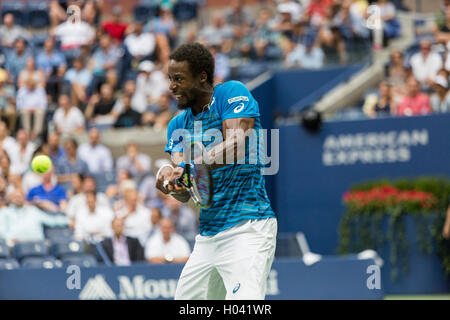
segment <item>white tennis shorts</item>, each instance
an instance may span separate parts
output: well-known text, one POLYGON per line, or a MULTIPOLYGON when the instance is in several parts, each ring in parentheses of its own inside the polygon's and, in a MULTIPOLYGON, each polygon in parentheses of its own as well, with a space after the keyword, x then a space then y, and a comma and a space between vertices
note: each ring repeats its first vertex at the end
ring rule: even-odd
POLYGON ((197 235, 195 244, 192 254, 184 267, 177 285, 175 300, 217 300, 230 299, 261 300, 265 299, 267 278, 273 261, 275 251, 277 230, 277 222, 276 217, 258 220, 250 220, 223 231, 213 236, 205 236, 197 235))

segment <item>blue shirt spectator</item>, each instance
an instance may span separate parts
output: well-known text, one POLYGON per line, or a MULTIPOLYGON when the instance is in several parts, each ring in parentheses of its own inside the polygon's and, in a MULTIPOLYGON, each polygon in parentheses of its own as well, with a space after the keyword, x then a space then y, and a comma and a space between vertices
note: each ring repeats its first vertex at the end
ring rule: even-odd
POLYGON ((54 49, 54 40, 50 37, 45 40, 44 45, 44 49, 37 55, 36 60, 36 64, 37 68, 43 70, 46 75, 51 75, 56 69, 66 65, 66 59, 64 55, 59 51, 54 49))
POLYGON ((56 205, 59 206, 61 200, 67 200, 66 193, 64 189, 59 184, 55 184, 52 189, 47 189, 42 185, 32 188, 29 192, 27 196, 27 201, 31 202, 35 201, 46 200, 50 201, 56 205))
POLYGON ((14 50, 9 52, 6 57, 6 62, 5 66, 7 71, 9 71, 13 78, 15 83, 17 82, 18 76, 20 72, 25 68, 27 59, 31 56, 29 51, 26 48, 26 44, 24 39, 18 38, 14 44, 14 50))

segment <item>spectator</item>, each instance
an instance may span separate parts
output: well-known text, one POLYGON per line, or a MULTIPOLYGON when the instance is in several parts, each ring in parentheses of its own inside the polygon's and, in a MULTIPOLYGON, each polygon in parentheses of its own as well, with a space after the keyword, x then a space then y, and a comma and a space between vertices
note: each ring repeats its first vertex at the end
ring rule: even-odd
POLYGON ((366 97, 365 102, 363 106, 363 110, 366 115, 370 118, 374 118, 382 116, 389 116, 395 114, 392 93, 392 88, 390 84, 386 81, 382 81, 379 86, 378 93, 374 94, 370 94, 366 97))
POLYGON ((16 93, 14 85, 7 82, 8 78, 8 73, 4 70, 0 68, 0 119, 6 120, 8 124, 8 128, 11 134, 15 132, 17 123, 17 113, 15 103, 16 105, 16 93))
POLYGON ((155 264, 168 263, 184 263, 188 260, 190 253, 190 247, 188 242, 181 236, 174 232, 174 222, 168 218, 163 218, 160 222, 160 232, 155 233, 147 242, 145 246, 145 257, 149 263, 155 264))
MULTIPOLYGON (((147 105, 146 96, 141 94, 136 94, 136 82, 133 80, 129 80, 125 82, 123 95, 129 95, 131 98, 131 108, 138 113, 142 113, 146 111, 147 105)), ((117 100, 113 108, 114 113, 116 118, 123 112, 124 108, 123 103, 121 99, 117 99, 117 100)))
POLYGON ((5 151, 8 155, 10 157, 12 156, 15 150, 16 146, 16 141, 12 136, 8 135, 8 130, 5 122, 1 121, 0 122, 0 151, 5 151))
POLYGON ((124 201, 125 205, 123 208, 116 212, 117 217, 123 219, 125 223, 125 227, 124 234, 128 236, 138 238, 143 245, 146 235, 150 231, 151 227, 150 220, 150 210, 139 204, 138 193, 136 189, 127 189, 124 193, 124 201))
POLYGON ((215 13, 212 17, 212 23, 208 25, 201 30, 199 35, 200 39, 204 39, 207 43, 205 44, 218 43, 222 44, 226 38, 233 38, 233 28, 226 23, 226 21, 221 13, 215 13))
POLYGON ((75 139, 69 138, 64 142, 65 152, 63 156, 54 163, 55 167, 55 173, 57 176, 58 182, 62 184, 62 185, 66 191, 72 190, 72 183, 74 175, 82 174, 84 175, 88 174, 88 167, 85 161, 78 158, 77 153, 78 144, 75 139))
POLYGON ((124 44, 129 52, 133 58, 135 63, 139 63, 141 61, 145 59, 152 59, 156 49, 156 39, 154 34, 150 32, 143 32, 143 24, 137 21, 134 25, 130 26, 131 32, 125 37, 124 44))
POLYGON ((104 79, 108 70, 116 68, 119 60, 123 54, 121 50, 116 45, 112 43, 111 37, 107 34, 103 34, 99 40, 99 47, 93 54, 88 67, 91 70, 94 77, 94 87, 96 87, 96 83, 101 83, 104 79))
POLYGON ((133 109, 131 104, 132 98, 129 94, 124 94, 121 98, 123 109, 114 124, 114 128, 132 128, 137 126, 141 126, 141 114, 133 109))
POLYGON ((142 121, 143 125, 148 125, 153 126, 153 128, 157 130, 161 130, 167 127, 169 122, 173 118, 174 114, 171 110, 172 101, 170 92, 167 91, 163 94, 160 97, 157 105, 153 107, 149 107, 147 112, 142 115, 142 121))
POLYGON ((410 62, 412 68, 412 72, 414 76, 420 83, 423 89, 429 89, 433 84, 438 71, 443 67, 443 62, 441 56, 437 53, 432 51, 432 44, 430 40, 425 38, 420 41, 420 51, 412 56, 410 62))
POLYGON ((440 75, 438 75, 435 80, 434 86, 434 92, 430 98, 430 103, 434 113, 445 113, 450 112, 450 95, 448 91, 448 77, 446 78, 440 75))
POLYGON ((136 84, 136 91, 137 99, 141 99, 146 102, 147 106, 151 106, 156 104, 161 95, 165 93, 168 89, 169 85, 168 80, 164 74, 160 70, 156 70, 155 66, 152 62, 147 60, 140 63, 139 66, 140 73, 137 77, 136 84))
POLYGON ((78 107, 72 105, 69 96, 66 94, 61 94, 58 99, 58 107, 55 112, 53 118, 53 122, 55 126, 55 129, 59 134, 68 135, 82 134, 85 130, 85 120, 83 114, 78 107))
POLYGON ((87 175, 82 175, 82 192, 75 195, 69 200, 67 207, 66 214, 70 219, 72 228, 74 227, 76 218, 77 218, 77 214, 81 209, 80 208, 87 206, 86 198, 86 194, 90 192, 96 193, 96 201, 100 207, 107 207, 111 209, 110 205, 109 200, 105 194, 101 192, 97 192, 97 188, 95 179, 91 176, 87 175))
POLYGON ((322 68, 324 61, 324 53, 316 41, 310 37, 306 37, 305 44, 299 43, 292 52, 289 53, 286 58, 286 66, 291 68, 293 67, 297 67, 309 69, 317 69, 322 68))
POLYGON ((90 174, 100 174, 113 171, 113 159, 110 151, 107 147, 100 143, 100 133, 98 129, 92 128, 89 132, 89 142, 81 144, 77 152, 79 158, 87 163, 90 174))
POLYGON ((24 38, 28 40, 30 39, 30 35, 28 31, 19 25, 15 25, 14 19, 14 15, 11 13, 6 13, 3 18, 3 24, 0 28, 0 32, 1 44, 4 47, 9 48, 13 47, 16 40, 20 38, 24 38))
POLYGON ((85 194, 86 200, 86 206, 82 206, 78 207, 78 210, 75 215, 75 220, 74 235, 76 239, 83 240, 88 242, 92 240, 92 238, 97 241, 106 237, 110 237, 112 234, 111 225, 114 215, 111 209, 107 206, 103 206, 97 201, 95 192, 88 192, 85 194))
POLYGON ((197 219, 192 209, 177 200, 172 197, 166 197, 164 200, 164 205, 162 209, 162 215, 166 218, 170 218, 174 224, 176 232, 187 240, 192 241, 198 233, 197 219))
POLYGON ((412 76, 410 76, 407 81, 407 95, 405 95, 398 106, 396 111, 397 115, 406 116, 410 116, 425 115, 431 113, 430 102, 428 96, 424 93, 420 91, 420 84, 417 79, 412 76))
POLYGON ((73 67, 68 70, 65 74, 64 79, 69 82, 71 87, 72 105, 79 106, 80 102, 84 103, 87 102, 87 97, 86 90, 92 81, 92 72, 88 69, 84 67, 83 59, 79 58, 75 58, 73 61, 73 67))
POLYGON ((144 250, 138 239, 131 237, 126 236, 123 234, 125 226, 123 220, 118 218, 113 219, 111 224, 113 232, 113 236, 105 239, 101 242, 102 247, 109 258, 115 265, 125 266, 133 263, 145 261, 144 254, 144 250))
MULTIPOLYGON (((13 191, 15 190, 14 186, 8 184, 8 183, 5 176, 2 174, 0 174, 0 209, 3 208, 7 207, 9 205, 8 194, 13 191)), ((1 221, 1 217, 0 219, 1 221)), ((1 235, 0 237, 1 239, 1 235)))
POLYGON ((253 39, 251 40, 252 46, 254 53, 258 59, 269 59, 273 58, 269 55, 269 50, 275 51, 273 50, 276 49, 278 55, 282 56, 282 49, 277 46, 280 36, 278 32, 272 29, 272 13, 269 8, 264 8, 259 11, 259 15, 255 25, 251 31, 251 35, 253 39))
POLYGON ((115 212, 119 211, 125 207, 124 197, 125 191, 129 189, 137 189, 137 185, 133 178, 131 174, 128 170, 118 170, 116 177, 116 183, 112 183, 107 186, 105 193, 109 200, 112 205, 113 209, 115 212))
POLYGON ((231 71, 230 62, 230 61, 227 55, 223 54, 220 50, 220 46, 218 43, 214 43, 209 46, 210 53, 211 52, 214 57, 215 61, 214 80, 214 84, 216 85, 224 82, 228 80, 231 71))
POLYGON ((244 6, 244 0, 232 0, 230 4, 230 8, 225 12, 225 20, 228 25, 235 26, 239 27, 245 25, 250 25, 254 19, 251 10, 244 6))
POLYGON ((158 191, 155 186, 156 182, 155 178, 153 174, 149 174, 145 176, 140 184, 138 189, 140 198, 146 207, 150 208, 158 206, 160 206, 160 200, 158 197, 158 191))
POLYGON ((92 125, 102 125, 109 126, 113 124, 115 117, 113 113, 112 113, 115 102, 114 92, 112 87, 109 83, 105 83, 101 85, 100 94, 94 94, 89 101, 84 114, 87 121, 92 125))
POLYGON ((53 164, 57 163, 65 154, 65 150, 64 149, 60 144, 60 136, 57 132, 53 132, 49 134, 48 139, 47 145, 48 147, 48 155, 52 161, 53 164))
POLYGON ((156 34, 163 34, 168 40, 172 49, 174 46, 177 38, 178 32, 177 26, 172 10, 172 5, 164 3, 159 6, 157 16, 150 20, 144 27, 144 32, 150 32, 156 34))
POLYGON ((16 144, 10 148, 9 154, 11 161, 11 172, 17 175, 23 175, 30 165, 33 155, 37 147, 33 142, 29 140, 29 135, 25 130, 21 129, 16 133, 16 144))
POLYGON ((304 18, 305 18, 309 21, 311 25, 317 27, 322 26, 326 18, 326 14, 327 8, 331 8, 333 4, 333 0, 311 0, 308 5, 304 13, 304 18))
POLYGON ((45 74, 47 91, 51 98, 51 101, 57 101, 57 98, 62 89, 62 86, 65 73, 67 69, 67 65, 65 57, 60 51, 55 49, 55 43, 53 37, 48 37, 44 42, 44 49, 38 54, 36 58, 36 62, 37 68, 45 74))
POLYGON ((20 114, 23 129, 29 134, 32 140, 34 140, 40 136, 44 128, 45 117, 47 106, 47 99, 45 91, 42 87, 37 86, 36 82, 32 78, 28 78, 25 86, 19 89, 17 95, 17 109, 20 114), (33 119, 33 129, 31 126, 31 122, 33 119))
POLYGON ((35 61, 33 57, 31 55, 26 61, 26 63, 25 68, 21 71, 20 72, 18 78, 18 88, 26 86, 26 83, 28 79, 32 78, 36 84, 36 85, 41 87, 44 88, 46 87, 46 78, 44 73, 40 70, 36 69, 35 61))
POLYGON ((27 201, 32 203, 37 206, 41 209, 46 211, 55 212, 64 212, 67 206, 67 198, 65 190, 58 183, 54 183, 54 170, 52 166, 46 173, 42 174, 42 184, 38 186, 33 188, 28 192, 27 197, 27 201))
POLYGON ((162 214, 160 209, 158 208, 151 208, 151 216, 150 220, 152 227, 147 235, 145 239, 145 243, 147 243, 148 239, 149 239, 155 234, 159 232, 160 232, 160 222, 162 218, 162 214))
POLYGON ((19 188, 22 183, 21 178, 21 176, 16 174, 10 169, 11 167, 11 161, 7 153, 3 150, 1 151, 0 152, 0 174, 2 174, 6 179, 8 184, 14 186, 15 188, 19 188))
POLYGON ((140 153, 137 144, 133 142, 129 142, 126 146, 126 153, 118 158, 116 164, 116 171, 123 170, 128 170, 133 177, 141 176, 149 172, 151 168, 151 158, 147 155, 143 153, 140 153))
POLYGON ((11 75, 15 84, 17 84, 18 77, 20 72, 25 68, 27 59, 31 56, 30 52, 27 49, 27 44, 23 38, 17 38, 14 43, 13 50, 6 54, 6 59, 5 68, 11 75))
POLYGON ((411 73, 407 69, 405 65, 404 57, 403 53, 399 50, 394 50, 391 54, 391 56, 387 71, 388 80, 392 85, 394 87, 404 87, 407 76, 411 73))
POLYGON ((103 22, 101 28, 110 35, 110 36, 116 43, 120 43, 124 40, 125 36, 125 32, 127 28, 127 23, 122 21, 122 9, 119 5, 115 5, 112 10, 112 16, 110 20, 103 22))
POLYGON ((8 199, 10 203, 7 207, 0 209, 0 238, 3 238, 11 245, 18 242, 27 241, 41 241, 45 240, 44 231, 44 226, 51 227, 62 227, 68 225, 68 218, 62 215, 54 215, 48 214, 35 206, 26 204, 24 195, 20 189, 16 189, 8 194, 8 199))
POLYGON ((386 44, 388 39, 399 37, 400 33, 401 26, 396 17, 396 9, 394 5, 388 0, 379 0, 375 3, 378 6, 380 17, 383 23, 383 38, 386 44))

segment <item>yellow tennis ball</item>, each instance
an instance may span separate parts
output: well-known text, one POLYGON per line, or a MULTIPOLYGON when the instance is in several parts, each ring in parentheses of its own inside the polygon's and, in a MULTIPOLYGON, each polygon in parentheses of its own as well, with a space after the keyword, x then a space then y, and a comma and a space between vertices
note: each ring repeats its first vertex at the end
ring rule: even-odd
POLYGON ((37 174, 42 174, 48 171, 50 168, 52 164, 52 162, 50 158, 48 156, 44 155, 40 155, 38 156, 37 156, 32 159, 31 166, 34 172, 39 173, 37 174))

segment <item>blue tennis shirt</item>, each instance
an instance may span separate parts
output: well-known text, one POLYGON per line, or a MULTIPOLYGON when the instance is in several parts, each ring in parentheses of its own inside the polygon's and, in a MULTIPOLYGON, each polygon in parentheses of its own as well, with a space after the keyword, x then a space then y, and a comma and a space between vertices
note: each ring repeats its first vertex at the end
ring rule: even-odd
POLYGON ((210 236, 250 219, 263 219, 275 216, 266 192, 264 178, 262 174, 264 164, 263 136, 261 130, 259 107, 257 102, 246 87, 240 81, 229 81, 215 86, 209 109, 194 116, 189 108, 171 120, 168 126, 165 151, 169 153, 176 152, 183 152, 183 140, 196 141, 201 141, 208 151, 223 140, 222 129, 222 122, 227 119, 243 117, 255 119, 251 142, 246 143, 245 159, 234 163, 228 164, 218 169, 213 170, 213 198, 212 205, 206 209, 201 209, 199 219, 199 234, 210 236))

